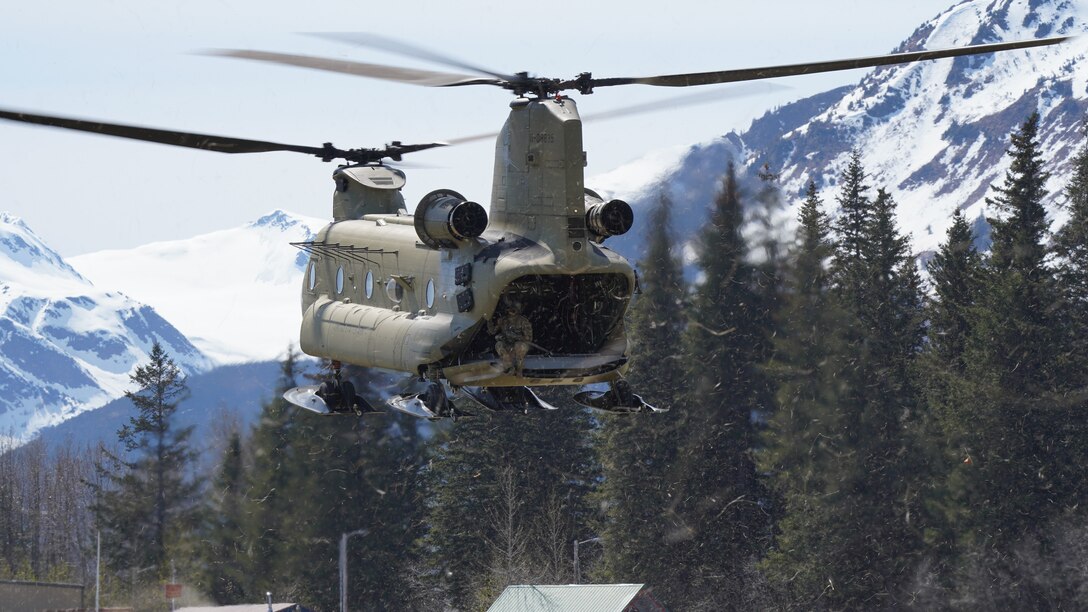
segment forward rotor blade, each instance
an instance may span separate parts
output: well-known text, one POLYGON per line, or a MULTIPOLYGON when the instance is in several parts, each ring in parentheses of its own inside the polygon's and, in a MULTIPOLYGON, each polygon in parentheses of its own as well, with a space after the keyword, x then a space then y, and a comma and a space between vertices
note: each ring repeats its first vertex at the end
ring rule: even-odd
POLYGON ((309 56, 249 50, 238 50, 217 49, 201 52, 207 55, 251 60, 320 70, 337 73, 381 79, 432 87, 444 87, 481 84, 500 84, 497 80, 474 76, 406 68, 309 56))
POLYGON ((327 162, 333 159, 344 159, 351 162, 360 163, 376 162, 384 158, 398 159, 404 154, 447 145, 440 142, 404 145, 396 141, 383 149, 360 149, 340 150, 327 143, 321 147, 303 146, 196 133, 175 131, 36 114, 0 109, 0 119, 67 129, 123 138, 231 154, 285 151, 301 153, 316 156, 327 162))
POLYGON ((669 87, 683 87, 773 78, 917 62, 952 57, 991 53, 1008 50, 1054 45, 1072 39, 1068 36, 978 45, 957 48, 901 53, 860 58, 736 70, 668 75, 649 77, 592 79, 592 87, 634 84, 669 87))
POLYGON ((401 154, 406 154, 438 147, 449 146, 450 143, 442 141, 440 142, 436 142, 404 145, 398 142, 393 143, 386 148, 392 153, 401 154))
POLYGON ((0 109, 0 118, 20 122, 42 125, 124 138, 225 153, 250 153, 280 151, 290 151, 315 155, 322 155, 323 148, 301 146, 212 135, 158 129, 27 113, 17 111, 0 109))
POLYGON ((503 81, 515 80, 514 76, 500 73, 430 50, 393 39, 370 33, 338 32, 325 32, 323 33, 310 33, 312 36, 380 50, 474 72, 480 74, 488 75, 503 81))

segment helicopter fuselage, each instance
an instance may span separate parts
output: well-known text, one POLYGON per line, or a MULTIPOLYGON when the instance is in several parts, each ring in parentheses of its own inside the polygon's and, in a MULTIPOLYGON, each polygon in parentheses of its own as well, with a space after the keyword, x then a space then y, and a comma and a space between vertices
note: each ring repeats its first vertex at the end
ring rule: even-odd
POLYGON ((636 282, 632 267, 623 257, 600 244, 606 237, 630 226, 630 210, 623 202, 604 203, 595 193, 585 190, 581 126, 575 103, 568 99, 517 99, 498 138, 490 215, 484 228, 482 208, 448 189, 426 195, 411 215, 405 211, 401 190, 405 181, 400 171, 380 165, 347 166, 335 172, 334 219, 313 241, 299 245, 311 254, 302 289, 301 349, 308 354, 346 363, 402 371, 445 380, 456 386, 570 385, 616 380, 626 362, 627 341, 622 320, 636 282), (494 340, 486 322, 512 309, 530 320, 534 338, 521 377, 503 370, 496 357, 494 340), (616 222, 609 206, 616 207, 629 218, 616 222))

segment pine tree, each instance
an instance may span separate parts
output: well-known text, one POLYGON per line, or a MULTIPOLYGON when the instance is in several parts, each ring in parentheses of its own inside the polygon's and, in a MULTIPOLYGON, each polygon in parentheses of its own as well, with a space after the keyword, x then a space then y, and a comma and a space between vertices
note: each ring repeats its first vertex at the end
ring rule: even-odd
POLYGON ((776 356, 769 368, 778 382, 777 408, 763 435, 765 447, 759 454, 761 469, 772 476, 783 507, 774 514, 779 518, 775 549, 762 564, 773 587, 782 593, 784 602, 804 601, 815 585, 826 585, 824 568, 810 552, 820 547, 817 537, 828 523, 827 509, 820 499, 836 487, 826 479, 835 472, 841 438, 838 414, 839 375, 843 359, 842 336, 846 318, 830 294, 831 279, 828 268, 833 251, 829 224, 813 181, 808 183, 805 200, 800 210, 796 244, 785 278, 785 306, 779 321, 783 331, 776 337, 776 356))
POLYGON ((775 473, 787 490, 809 490, 809 480, 817 475, 810 464, 812 444, 820 444, 820 436, 834 435, 834 427, 829 427, 832 407, 827 401, 835 395, 830 388, 828 361, 836 350, 834 344, 842 319, 829 295, 830 281, 827 267, 832 253, 829 222, 820 208, 822 204, 813 182, 809 182, 805 201, 800 210, 796 249, 787 278, 787 305, 782 314, 783 333, 777 338, 778 356, 771 368, 779 382, 778 407, 766 436, 767 447, 762 455, 767 470, 775 473))
POLYGON ((438 444, 428 468, 428 531, 421 545, 430 571, 444 583, 449 605, 459 610, 489 605, 513 576, 523 581, 561 583, 572 581, 569 562, 571 541, 591 538, 588 496, 599 475, 590 444, 592 423, 586 411, 553 397, 546 398, 560 409, 541 413, 493 413, 456 421, 438 444))
POLYGON ((127 452, 123 455, 107 454, 108 459, 100 462, 98 468, 106 484, 99 488, 94 510, 102 532, 103 548, 113 570, 127 574, 133 586, 141 581, 155 581, 168 575, 171 560, 182 563, 186 560, 175 555, 185 536, 195 529, 198 484, 191 477, 191 466, 196 456, 189 443, 193 427, 175 428, 173 420, 178 404, 187 394, 184 376, 157 341, 151 350, 149 363, 137 368, 130 378, 137 390, 125 393, 139 413, 118 431, 118 437, 127 452))
MULTIPOLYGON (((757 328, 753 330, 757 351, 753 356, 753 361, 761 370, 776 359, 775 355, 778 345, 774 340, 782 333, 782 312, 784 304, 784 271, 787 265, 783 256, 782 239, 784 228, 779 215, 784 205, 778 174, 773 173, 768 164, 764 164, 758 174, 760 188, 756 194, 754 210, 750 212, 745 231, 746 240, 754 247, 749 257, 753 264, 752 294, 755 300, 751 307, 757 328)), ((755 378, 753 403, 758 407, 753 414, 754 424, 758 432, 772 418, 776 405, 776 387, 773 376, 762 375, 755 378)))
POLYGON ((859 310, 864 302, 866 286, 864 255, 871 214, 870 207, 870 199, 867 194, 869 187, 865 182, 867 177, 860 159, 860 152, 854 149, 847 167, 840 178, 840 192, 836 199, 839 206, 840 214, 834 226, 837 239, 833 267, 833 281, 840 296, 849 296, 853 302, 847 305, 854 311, 859 310))
POLYGON ((959 408, 965 399, 959 395, 963 386, 956 383, 966 374, 967 344, 972 332, 971 320, 981 294, 985 271, 981 254, 975 249, 973 231, 961 212, 956 210, 945 240, 928 264, 934 297, 926 307, 929 324, 926 344, 918 365, 928 412, 921 430, 931 442, 925 450, 932 466, 944 466, 934 471, 934 479, 926 494, 925 509, 929 526, 927 540, 938 561, 934 569, 946 585, 954 579, 947 567, 954 562, 958 535, 963 517, 968 510, 964 496, 964 461, 971 461, 965 450, 964 432, 973 427, 973 418, 959 408))
POLYGON ((987 201, 1002 215, 989 220, 993 228, 993 246, 987 275, 977 308, 973 311, 965 361, 968 365, 960 382, 961 411, 959 422, 966 423, 964 438, 972 461, 971 474, 972 537, 974 543, 1006 547, 1059 510, 1076 504, 1079 492, 1071 486, 1080 479, 1071 472, 1066 421, 1071 415, 1058 397, 1064 381, 1059 380, 1062 330, 1055 315, 1060 302, 1053 271, 1047 263, 1047 217, 1042 205, 1048 173, 1044 172, 1037 139, 1038 114, 1031 115, 1014 135, 1008 154, 1013 158, 1002 187, 994 187, 997 196, 987 201))
POLYGON ((206 514, 201 550, 204 560, 204 573, 201 587, 218 604, 239 604, 259 600, 260 593, 249 591, 252 579, 248 574, 250 568, 249 535, 246 531, 249 508, 247 477, 245 470, 241 435, 236 431, 230 435, 210 493, 211 505, 206 514))
POLYGON ((928 333, 928 355, 933 374, 939 375, 943 372, 961 372, 965 369, 964 355, 967 338, 970 334, 969 318, 980 294, 983 271, 982 258, 975 248, 973 231, 961 212, 956 210, 946 238, 928 264, 935 297, 928 309, 929 328, 928 333))
POLYGON ((597 448, 604 478, 596 496, 605 512, 600 530, 604 555, 599 577, 603 582, 642 583, 653 586, 661 602, 671 601, 670 591, 681 587, 676 577, 677 565, 672 556, 679 524, 672 511, 678 501, 676 464, 679 442, 676 422, 686 407, 682 401, 686 390, 682 341, 686 320, 686 291, 681 263, 673 252, 674 247, 670 232, 671 202, 663 193, 652 211, 647 230, 647 251, 639 267, 642 293, 632 307, 629 334, 632 340, 631 366, 627 376, 650 404, 671 410, 668 414, 602 415, 597 448))
POLYGON ((1000 273, 1008 273, 1023 276, 1023 280, 1033 285, 1049 274, 1044 263, 1046 256, 1045 238, 1049 230, 1049 222, 1042 201, 1047 194, 1046 183, 1051 175, 1043 170, 1043 163, 1038 148, 1038 130, 1039 116, 1037 112, 1031 115, 1011 137, 1011 146, 1007 154, 1013 158, 1002 186, 992 186, 997 195, 985 201, 1002 216, 987 218, 993 229, 991 264, 1000 273))
POLYGON ((290 599, 301 591, 297 570, 304 561, 296 563, 292 551, 303 550, 305 543, 297 541, 305 525, 298 524, 294 506, 295 496, 309 493, 292 489, 306 483, 307 471, 305 460, 298 448, 304 433, 301 429, 298 411, 281 397, 283 392, 296 386, 299 370, 296 352, 289 352, 281 365, 281 375, 272 398, 264 405, 261 416, 249 439, 252 467, 247 469, 248 515, 245 552, 249 559, 246 574, 248 580, 243 589, 246 593, 272 592, 276 598, 290 599))
POLYGON ((414 562, 413 544, 422 534, 425 498, 421 489, 420 469, 424 462, 424 442, 419 432, 420 422, 411 416, 396 414, 361 417, 334 414, 331 418, 307 414, 298 416, 303 434, 296 447, 303 481, 290 483, 292 522, 298 530, 295 538, 309 543, 292 570, 301 582, 299 598, 319 609, 334 609, 339 601, 338 581, 333 578, 338 561, 340 537, 347 532, 363 531, 348 541, 348 604, 351 609, 405 609, 412 594, 408 578, 414 562))
POLYGON ((682 442, 679 467, 683 476, 675 511, 682 524, 675 537, 683 543, 677 562, 681 572, 677 579, 686 591, 669 605, 685 608, 731 606, 752 591, 752 567, 769 542, 769 520, 763 508, 766 493, 758 477, 751 453, 756 440, 752 416, 767 410, 760 402, 766 382, 758 360, 766 352, 766 315, 754 286, 754 272, 742 234, 743 214, 734 168, 730 163, 701 241, 699 263, 704 279, 696 290, 686 338, 691 398, 679 425, 682 442))
POLYGON ((865 306, 859 310, 862 321, 869 324, 879 354, 897 386, 889 390, 903 393, 907 407, 914 402, 913 390, 909 388, 910 376, 906 374, 909 364, 918 353, 923 336, 924 322, 921 281, 917 266, 910 249, 910 237, 899 234, 895 221, 896 205, 891 195, 880 188, 873 203, 864 254, 867 270, 865 286, 868 292, 865 306))
MULTIPOLYGON (((1060 365, 1062 386, 1069 402, 1066 412, 1068 416, 1088 414, 1088 118, 1085 124, 1085 141, 1073 161, 1073 174, 1065 188, 1066 204, 1071 217, 1055 236, 1055 250, 1058 257, 1058 278, 1065 305, 1062 314, 1060 343, 1065 348, 1060 365)), ((1069 452, 1064 459, 1075 462, 1070 467, 1071 473, 1088 474, 1088 424, 1079 418, 1068 422, 1069 452)), ((1082 492, 1088 488, 1088 483, 1079 481, 1072 485, 1082 492)))
MULTIPOLYGON (((746 235, 753 246, 750 258, 754 260, 754 291, 760 302, 755 311, 762 313, 761 319, 765 328, 762 332, 770 338, 776 335, 777 315, 782 306, 782 297, 783 270, 786 266, 783 256, 781 238, 785 229, 780 218, 784 204, 779 175, 772 172, 768 164, 764 164, 758 174, 760 188, 755 195, 755 205, 751 211, 746 235)), ((761 363, 771 359, 775 346, 773 342, 765 342, 764 347, 769 351, 760 357, 761 363)), ((760 403, 770 406, 773 402, 769 397, 760 403)), ((767 393, 772 396, 774 392, 768 388, 767 393)))
POLYGON ((923 372, 926 398, 950 452, 961 460, 965 458, 960 433, 971 426, 970 419, 963 422, 956 420, 965 417, 957 407, 961 400, 956 394, 956 380, 963 377, 967 367, 966 356, 967 344, 972 332, 971 321, 982 292, 985 274, 982 255, 975 250, 973 231, 961 212, 956 210, 945 241, 927 265, 933 287, 934 298, 927 306, 928 321, 927 342, 921 364, 923 372))
POLYGON ((849 347, 857 360, 847 376, 851 386, 846 403, 846 447, 852 451, 850 470, 839 489, 848 496, 855 524, 850 529, 861 527, 859 535, 849 538, 851 559, 844 577, 843 601, 861 602, 878 593, 894 601, 905 596, 922 544, 918 494, 926 479, 926 467, 920 460, 914 435, 920 414, 920 395, 913 369, 923 338, 921 282, 907 236, 899 235, 895 222, 895 201, 881 188, 873 201, 862 249, 862 269, 854 276, 865 280, 843 303, 859 305, 852 314, 861 324, 862 339, 849 347), (874 549, 873 542, 881 542, 880 547, 874 549))
POLYGON ((960 599, 1002 608, 1076 607, 1052 579, 1060 563, 1041 563, 1025 553, 1039 547, 1043 556, 1063 538, 1054 530, 1073 519, 1085 493, 1086 424, 1083 393, 1078 393, 1076 358, 1077 333, 1066 308, 1069 296, 1059 285, 1048 242, 1049 221, 1042 205, 1048 177, 1039 147, 1039 115, 1033 113, 1011 137, 1010 164, 1001 186, 993 186, 995 196, 987 201, 998 214, 989 220, 993 228, 993 244, 976 305, 969 312, 963 376, 953 377, 951 422, 955 423, 966 457, 955 475, 962 483, 962 511, 957 518, 962 560, 960 599))
POLYGON ((921 465, 914 458, 912 431, 920 406, 911 367, 920 345, 922 328, 920 280, 905 237, 899 235, 894 223, 895 203, 884 189, 871 202, 865 194, 864 171, 856 151, 842 178, 839 199, 843 211, 836 225, 837 239, 831 278, 832 294, 843 319, 830 333, 826 366, 834 370, 826 373, 836 384, 816 387, 817 407, 834 406, 833 415, 821 415, 821 427, 835 427, 813 458, 827 458, 817 479, 808 481, 817 494, 795 497, 784 522, 778 548, 766 565, 794 603, 804 606, 852 607, 893 606, 904 599, 921 544, 917 503, 921 465), (784 573, 791 568, 797 573, 791 581, 784 573))
MULTIPOLYGON (((421 534, 425 506, 420 477, 425 445, 416 420, 402 415, 315 415, 289 405, 281 396, 283 391, 294 386, 299 371, 293 352, 283 363, 281 381, 251 438, 253 465, 249 467, 245 555, 247 580, 240 589, 248 593, 272 592, 276 598, 304 601, 318 609, 335 609, 339 604, 338 558, 341 535, 362 530, 348 541, 348 607, 354 609, 403 609, 409 607, 411 568, 415 562, 413 543, 421 534)), ((353 367, 343 371, 361 389, 373 372, 353 367)))
POLYGON ((1085 127, 1085 140, 1073 161, 1073 173, 1065 189, 1065 205, 1070 218, 1055 235, 1055 250, 1058 257, 1058 275, 1067 305, 1068 320, 1065 326, 1069 333, 1066 342, 1073 347, 1075 363, 1069 374, 1077 378, 1079 386, 1083 387, 1088 384, 1083 374, 1088 371, 1088 118, 1085 127))
POLYGON ((435 576, 444 584, 445 596, 454 609, 472 609, 481 580, 491 562, 488 538, 493 537, 494 525, 486 519, 496 508, 496 491, 502 469, 515 467, 508 457, 493 457, 504 448, 513 449, 514 441, 510 435, 510 414, 458 420, 445 432, 432 460, 427 475, 431 497, 427 520, 429 527, 423 545, 427 553, 428 574, 435 576))

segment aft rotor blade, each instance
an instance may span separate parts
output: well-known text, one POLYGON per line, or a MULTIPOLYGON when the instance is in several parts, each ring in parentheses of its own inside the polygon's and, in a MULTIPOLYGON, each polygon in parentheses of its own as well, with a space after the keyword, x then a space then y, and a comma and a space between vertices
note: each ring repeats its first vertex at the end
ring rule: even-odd
POLYGON ((301 146, 204 134, 166 130, 61 117, 34 114, 16 111, 0 109, 0 118, 14 121, 48 126, 176 146, 200 149, 225 153, 250 153, 280 151, 290 151, 318 155, 322 154, 323 148, 301 146))
POLYGON ((202 52, 207 55, 244 59, 327 71, 337 73, 381 79, 432 87, 444 87, 481 84, 500 84, 498 80, 474 76, 423 70, 309 56, 250 50, 215 49, 202 52))
POLYGON ((723 89, 695 93, 677 97, 587 114, 582 117, 583 122, 592 121, 601 121, 634 115, 654 112, 687 106, 691 106, 742 97, 767 94, 792 88, 786 86, 772 83, 742 83, 723 89))
POLYGON ((325 33, 313 33, 309 35, 398 54, 435 63, 491 76, 502 81, 508 81, 515 80, 514 76, 500 73, 433 51, 404 42, 370 33, 346 32, 329 32, 325 33))
POLYGON ((648 77, 592 79, 592 87, 634 84, 669 87, 684 87, 754 80, 900 64, 963 56, 992 53, 1002 51, 1052 45, 1064 42, 1073 38, 1065 36, 1021 41, 976 45, 957 48, 900 53, 869 57, 736 70, 668 75, 648 77))
MULTIPOLYGON (((699 105, 747 96, 766 94, 791 88, 787 86, 771 83, 746 83, 734 85, 725 89, 717 89, 673 97, 666 99, 612 109, 595 113, 588 113, 581 116, 583 123, 603 121, 628 116, 674 109, 682 107, 699 105)), ((448 145, 455 145, 496 138, 500 132, 495 131, 445 140, 448 145)))

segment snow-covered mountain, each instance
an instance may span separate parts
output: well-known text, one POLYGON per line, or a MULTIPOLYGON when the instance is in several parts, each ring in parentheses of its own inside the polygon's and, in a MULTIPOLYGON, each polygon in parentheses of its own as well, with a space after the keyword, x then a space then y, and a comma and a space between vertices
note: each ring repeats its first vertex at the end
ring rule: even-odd
POLYGON ((289 243, 310 240, 327 221, 276 210, 244 226, 200 235, 189 239, 154 243, 127 250, 109 250, 70 258, 72 265, 99 286, 115 288, 137 300, 151 305, 175 325, 203 352, 220 364, 272 360, 282 357, 289 345, 297 345, 301 320, 300 293, 307 256, 289 243))
MULTIPOLYGON (((843 87, 778 108, 757 119, 744 134, 731 133, 680 152, 675 151, 587 180, 589 187, 600 186, 642 209, 665 192, 673 201, 677 234, 685 240, 693 236, 704 219, 728 160, 735 160, 740 175, 751 177, 765 164, 779 175, 790 205, 798 206, 808 180, 814 180, 830 213, 835 207, 836 184, 853 148, 859 150, 872 187, 886 187, 898 201, 900 230, 911 233, 917 253, 933 249, 944 237, 952 212, 959 207, 971 219, 990 213, 984 203, 991 184, 1000 183, 1006 171, 1009 136, 1033 111, 1039 111, 1043 154, 1052 177, 1048 202, 1053 220, 1065 220, 1059 205, 1073 154, 1084 140, 1080 130, 1088 107, 1088 37, 1083 36, 1063 45, 873 69, 856 85, 843 87)), ((955 5, 922 25, 894 51, 909 51, 1053 36, 1086 34, 1085 0, 969 0, 955 5)), ((634 231, 614 242, 622 252, 636 257, 644 228, 636 223, 634 231)), ((782 215, 792 220, 794 209, 782 215)))
POLYGON ((129 372, 147 360, 153 342, 159 341, 185 372, 193 373, 209 369, 211 362, 180 333, 150 307, 118 293, 99 290, 46 245, 18 218, 0 211, 0 434, 25 439, 42 427, 52 425, 117 398, 129 387, 129 372))

